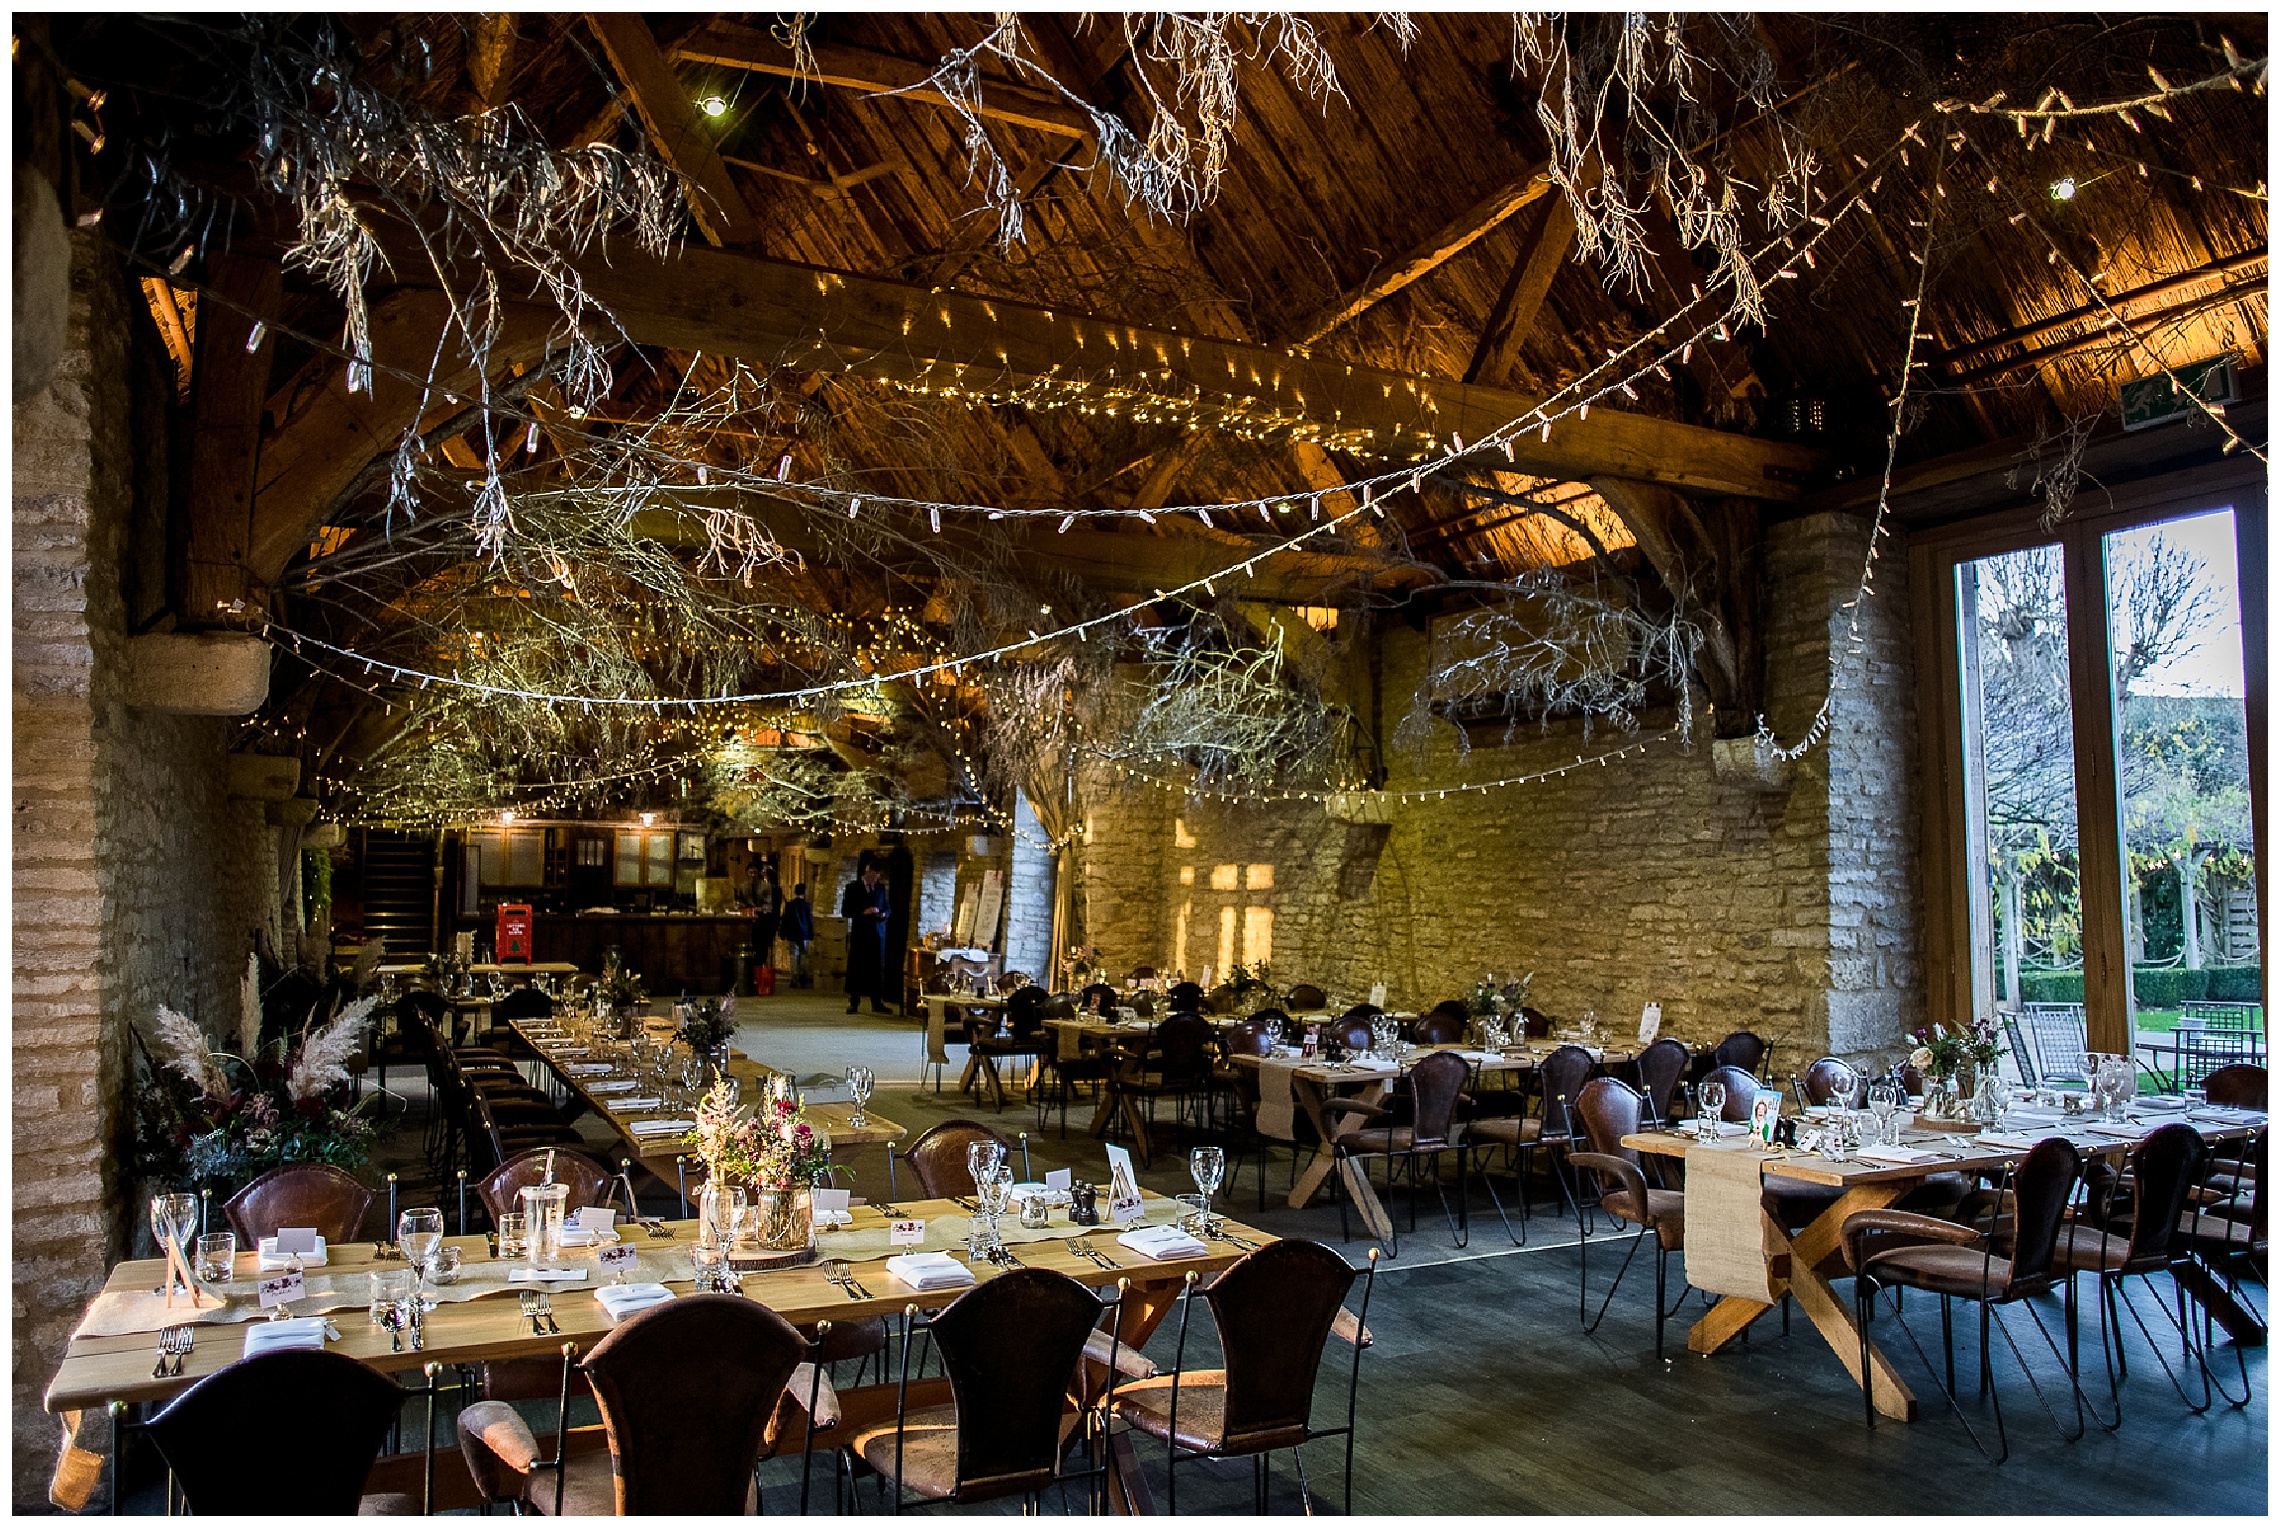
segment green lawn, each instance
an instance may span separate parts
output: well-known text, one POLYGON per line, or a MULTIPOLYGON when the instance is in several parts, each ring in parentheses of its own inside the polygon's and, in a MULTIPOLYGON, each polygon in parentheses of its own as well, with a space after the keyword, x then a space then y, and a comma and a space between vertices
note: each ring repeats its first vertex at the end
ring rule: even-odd
POLYGON ((2177 1021, 2182 1014, 2183 1009, 2150 1009, 2141 1007, 2136 1013, 2136 1026, 2140 1031, 2169 1032, 2174 1030, 2177 1021))

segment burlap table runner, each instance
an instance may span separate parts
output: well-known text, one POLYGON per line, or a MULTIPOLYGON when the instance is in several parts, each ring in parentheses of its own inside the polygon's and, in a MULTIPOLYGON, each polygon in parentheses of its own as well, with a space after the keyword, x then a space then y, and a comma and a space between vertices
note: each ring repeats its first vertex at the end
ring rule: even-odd
POLYGON ((1771 1304, 1779 1299, 1770 1269, 1771 1259, 1785 1249, 1780 1233, 1763 1208, 1762 1164, 1772 1156, 1749 1141, 1691 1144, 1686 1153, 1686 1187, 1684 1197, 1684 1249, 1688 1284, 1708 1294, 1737 1296, 1771 1304))
POLYGON ((1295 1123, 1296 1100, 1292 1090, 1292 1076, 1299 1066, 1313 1063, 1298 1058, 1262 1057, 1258 1067, 1259 1098, 1254 1123, 1260 1135, 1276 1140, 1295 1141, 1295 1123))

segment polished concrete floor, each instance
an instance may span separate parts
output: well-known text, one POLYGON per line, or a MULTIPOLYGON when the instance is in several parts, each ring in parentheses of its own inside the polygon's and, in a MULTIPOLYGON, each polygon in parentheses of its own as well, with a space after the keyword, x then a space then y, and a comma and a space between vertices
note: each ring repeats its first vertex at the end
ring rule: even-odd
MULTIPOLYGON (((2245 1353, 2252 1403, 2190 1416, 2133 1328, 2122 1426, 2063 1441, 2008 1349, 1997 1343, 1996 1386, 2013 1453, 2001 1467, 1984 1461, 1963 1424, 1992 1440, 1994 1412, 1971 1392, 1977 1355, 1969 1321, 1957 1321, 1964 1418, 1947 1411, 1922 1364, 1895 1340, 1901 1371, 1924 1403, 1920 1422, 1865 1427, 1857 1388, 1802 1315, 1786 1336, 1771 1316, 1731 1351, 1707 1358, 1684 1351, 1684 1328, 1703 1308, 1694 1296, 1671 1324, 1668 1357, 1653 1354, 1650 1269, 1636 1267, 1595 1336, 1578 1323, 1576 1228, 1540 1179, 1526 1247, 1515 1247, 1475 1184, 1470 1244, 1460 1249, 1429 1195, 1397 1258, 1382 1259, 1368 1318, 1376 1341, 1362 1359, 1354 1507, 1362 1513, 2264 1514, 2268 1503, 2264 1350, 2245 1353)), ((859 1061, 880 1076, 871 1108, 916 1132, 942 1119, 971 1116, 1029 1136, 1036 1171, 1063 1165, 1096 1175, 1105 1162, 1080 1104, 1064 1137, 1015 1096, 1002 1114, 957 1093, 960 1046, 940 1092, 920 1077, 921 1026, 898 1017, 846 1016, 836 993, 744 1001, 741 1049, 794 1075, 838 1074, 859 1061)), ((1370 1243, 1341 1240, 1335 1207, 1282 1208, 1288 1154, 1270 1166, 1269 1211, 1260 1214, 1249 1165, 1228 1209, 1279 1234, 1320 1239, 1360 1263, 1370 1243)), ((1249 1511, 1250 1467, 1182 1464, 1181 1511, 1249 1511)), ((2062 1372, 2024 1313, 2014 1314, 2014 1336, 2071 1428, 2073 1409, 2062 1372)), ((1331 1439, 1307 1450, 1307 1481, 1319 1510, 1341 1503, 1341 1446, 1331 1439)), ((1317 1395, 1318 1423, 1344 1414, 1351 1350, 1332 1342, 1317 1395)), ((1189 1190, 1179 1152, 1164 1149, 1143 1181, 1161 1192, 1189 1190)), ((796 1510, 796 1472, 783 1462, 767 1467, 769 1510, 796 1510)), ((1303 1509, 1289 1453, 1274 1458, 1273 1510, 1303 1509)), ((1937 1308, 1924 1299, 1907 1312, 1928 1352, 1939 1355, 1937 1308)), ((1593 1240, 1594 1305, 1620 1247, 1603 1229, 1593 1240)), ((1188 1361, 1212 1363, 1216 1347, 1206 1310, 1197 1307, 1188 1361)), ((2093 1400, 2105 1401, 2094 1321, 2083 1334, 2093 1400)), ((884 1193, 883 1154, 859 1160, 857 1191, 884 1193)), ((1164 1503, 1161 1448, 1143 1441, 1140 1454, 1164 1503)), ((1176 1316, 1149 1349, 1166 1366, 1172 1361, 1176 1316)), ((2218 1347, 2218 1374, 2239 1389, 2234 1350, 2218 1347)), ((648 1207, 671 1212, 670 1192, 651 1186, 648 1207)), ((417 1129, 400 1138, 399 1152, 417 1158, 417 1129)))

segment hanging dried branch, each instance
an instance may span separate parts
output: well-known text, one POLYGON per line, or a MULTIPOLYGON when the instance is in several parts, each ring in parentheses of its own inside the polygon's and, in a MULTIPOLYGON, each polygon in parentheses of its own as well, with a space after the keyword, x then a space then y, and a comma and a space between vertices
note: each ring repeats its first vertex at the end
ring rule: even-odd
MULTIPOLYGON (((1595 584, 1579 585, 1548 573, 1518 581, 1504 601, 1447 622, 1433 633, 1426 680, 1413 692, 1410 708, 1396 728, 1395 740, 1421 750, 1430 743, 1435 713, 1452 709, 1500 709, 1507 719, 1505 740, 1509 743, 1527 719, 1547 725, 1556 716, 1581 715, 1587 737, 1597 721, 1635 732, 1641 710, 1657 686, 1677 692, 1679 737, 1690 739, 1693 707, 1692 665, 1702 640, 1700 630, 1675 613, 1656 619, 1629 601, 1611 602, 1595 584)), ((1469 737, 1459 728, 1459 751, 1469 749, 1469 737)))
POLYGON ((1291 661, 1279 623, 1272 638, 1263 639, 1243 620, 1206 612, 1182 628, 1147 631, 1139 637, 1150 670, 1145 695, 1123 735, 1092 748, 1100 757, 1121 760, 1175 755, 1196 769, 1198 783, 1239 782, 1255 785, 1270 781, 1332 777, 1350 740, 1352 717, 1345 708, 1325 701, 1317 682, 1291 661))

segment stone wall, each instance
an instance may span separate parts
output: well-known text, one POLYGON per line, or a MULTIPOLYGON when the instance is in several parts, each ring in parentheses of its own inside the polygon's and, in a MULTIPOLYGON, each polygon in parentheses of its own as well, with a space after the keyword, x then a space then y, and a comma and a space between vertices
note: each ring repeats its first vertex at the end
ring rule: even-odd
POLYGON ((1004 935, 1005 969, 1025 972, 1049 988, 1057 985, 1050 973, 1052 921, 1055 882, 1054 855, 1044 846, 1049 842, 1025 794, 1017 791, 1009 852, 1004 935))
MULTIPOLYGON (((1461 993, 1483 974, 1535 976, 1531 1001, 1555 1014, 1629 1026, 1650 999, 1664 1004, 1665 1030, 1698 1045, 1747 1027, 1772 1041, 1777 1072, 1833 1048, 1848 1054, 1889 1053, 1920 1016, 1909 655, 1898 557, 1887 555, 1863 624, 1863 652, 1834 699, 1831 738, 1794 766, 1787 788, 1769 791, 1719 778, 1703 718, 1691 748, 1667 740, 1605 765, 1575 763, 1633 740, 1568 724, 1478 739, 1467 756, 1454 726, 1439 724, 1425 757, 1389 749, 1389 788, 1416 789, 1570 769, 1534 783, 1394 805, 1385 824, 1340 821, 1316 803, 1219 804, 1179 798, 1096 765, 1081 776, 1088 830, 1081 847, 1081 927, 1112 970, 1147 961, 1189 974, 1267 952, 1276 982, 1314 981, 1353 1001, 1382 979, 1398 1007, 1420 1007, 1461 993)), ((1845 645, 1866 527, 1849 518, 1819 517, 1777 527, 1768 546, 1769 721, 1784 739, 1800 737, 1826 693, 1830 644, 1845 645)), ((1424 674, 1426 635, 1396 626, 1379 638, 1386 710, 1395 712, 1424 674)))
POLYGON ((163 408, 133 394, 131 290, 85 235, 76 235, 68 352, 46 390, 14 407, 13 589, 14 937, 12 1061, 14 1504, 41 1507, 58 1430, 39 1402, 80 1308, 133 1243, 129 1023, 146 1021, 159 1001, 189 1012, 219 1036, 235 1022, 236 986, 255 927, 285 931, 278 884, 279 843, 260 803, 229 799, 226 719, 153 714, 124 705, 125 598, 121 580, 132 525, 164 517, 135 514, 136 494, 164 493, 164 483, 137 477, 132 457, 137 431, 164 430, 163 408))

